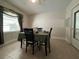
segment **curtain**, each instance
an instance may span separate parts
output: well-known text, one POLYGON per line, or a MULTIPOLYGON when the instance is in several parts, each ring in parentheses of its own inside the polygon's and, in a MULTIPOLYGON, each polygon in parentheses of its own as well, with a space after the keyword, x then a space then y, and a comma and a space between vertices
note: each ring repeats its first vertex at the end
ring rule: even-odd
POLYGON ((23 17, 20 13, 18 16, 18 20, 20 27, 20 32, 24 31, 23 30, 22 25, 22 21, 23 17))
MULTIPOLYGON (((1 6, 0 7, 0 45, 3 44, 4 44, 4 40, 3 27, 3 13, 6 13, 4 11, 10 12, 14 13, 18 15, 18 20, 20 27, 20 32, 24 31, 23 30, 22 26, 22 22, 23 16, 21 14, 14 11, 5 7, 1 6)), ((20 38, 20 34, 18 37, 18 41, 20 38)))
MULTIPOLYGON (((23 32, 23 28, 22 25, 23 27, 22 23, 23 19, 22 21, 23 17, 23 15, 19 14, 18 13, 19 18, 18 16, 18 20, 20 27, 20 32, 23 32)), ((20 35, 22 34, 19 34, 18 38, 19 42, 21 40, 21 36, 20 35)))
POLYGON ((4 44, 4 40, 3 29, 3 11, 4 9, 1 5, 0 8, 0 45, 3 44, 4 44))

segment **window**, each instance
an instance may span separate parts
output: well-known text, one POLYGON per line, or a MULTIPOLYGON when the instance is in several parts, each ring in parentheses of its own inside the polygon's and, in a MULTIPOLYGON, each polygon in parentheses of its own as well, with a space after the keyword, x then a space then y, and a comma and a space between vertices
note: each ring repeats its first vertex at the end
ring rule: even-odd
POLYGON ((18 21, 18 16, 10 12, 5 12, 3 15, 3 31, 6 32, 7 32, 20 31, 20 29, 18 21), (12 15, 12 16, 11 17, 11 15, 12 15))
POLYGON ((75 12, 74 15, 74 32, 73 35, 74 33, 74 38, 78 40, 79 40, 79 10, 75 12))

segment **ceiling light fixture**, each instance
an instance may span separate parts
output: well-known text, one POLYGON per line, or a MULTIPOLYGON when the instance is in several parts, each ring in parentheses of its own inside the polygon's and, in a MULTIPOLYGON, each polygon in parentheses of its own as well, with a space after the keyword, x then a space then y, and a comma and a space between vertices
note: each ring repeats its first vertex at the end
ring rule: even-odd
POLYGON ((41 4, 46 1, 44 0, 29 0, 33 3, 41 4))
POLYGON ((36 0, 31 0, 32 3, 36 3, 36 0))

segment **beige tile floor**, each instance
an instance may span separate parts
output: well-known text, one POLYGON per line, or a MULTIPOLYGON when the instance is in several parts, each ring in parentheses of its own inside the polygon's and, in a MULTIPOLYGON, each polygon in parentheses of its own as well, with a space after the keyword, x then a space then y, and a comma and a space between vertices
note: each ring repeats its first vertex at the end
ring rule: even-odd
POLYGON ((0 59, 79 59, 79 51, 73 47, 63 40, 51 40, 51 53, 49 54, 48 52, 48 56, 45 56, 44 48, 43 48, 39 51, 37 47, 35 47, 35 55, 32 55, 31 53, 31 49, 29 46, 28 51, 26 54, 25 50, 25 46, 23 46, 22 50, 20 47, 20 42, 15 42, 5 46, 6 47, 0 48, 0 59))

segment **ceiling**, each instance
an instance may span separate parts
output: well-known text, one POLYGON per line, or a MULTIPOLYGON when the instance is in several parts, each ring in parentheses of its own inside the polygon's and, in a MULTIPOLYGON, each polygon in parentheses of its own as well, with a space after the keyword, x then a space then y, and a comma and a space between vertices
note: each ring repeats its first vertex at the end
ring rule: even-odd
POLYGON ((34 4, 29 1, 31 0, 7 0, 7 2, 8 2, 19 8, 23 11, 29 14, 34 14, 41 13, 48 12, 52 11, 57 12, 65 11, 67 6, 68 6, 68 4, 73 0, 44 0, 44 2, 40 4, 34 4))

